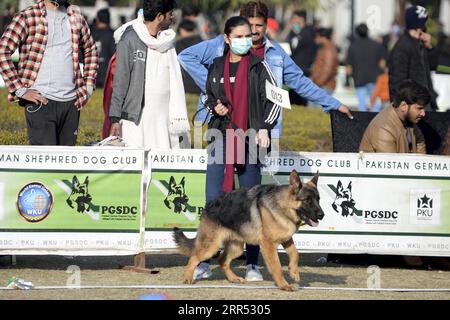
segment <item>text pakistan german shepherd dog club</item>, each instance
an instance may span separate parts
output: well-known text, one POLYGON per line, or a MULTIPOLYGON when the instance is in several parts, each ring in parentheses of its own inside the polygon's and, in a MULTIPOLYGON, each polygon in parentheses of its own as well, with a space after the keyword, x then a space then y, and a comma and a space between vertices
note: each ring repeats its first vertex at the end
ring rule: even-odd
POLYGON ((319 203, 319 196, 317 188, 319 176, 318 172, 310 182, 302 184, 295 169, 290 175, 289 185, 280 186, 274 185, 259 185, 249 189, 243 188, 236 190, 208 203, 203 211, 196 239, 188 239, 180 229, 174 227, 174 239, 178 247, 179 252, 190 257, 184 277, 184 282, 191 285, 194 281, 193 276, 194 270, 200 262, 212 257, 223 245, 224 249, 218 259, 219 263, 227 278, 231 282, 244 282, 243 278, 237 276, 230 268, 231 261, 241 255, 244 243, 259 245, 267 267, 278 287, 284 290, 293 291, 299 287, 295 284, 290 285, 284 278, 277 250, 278 246, 282 245, 289 257, 289 268, 290 276, 297 284, 300 280, 298 265, 299 256, 292 237, 298 229, 300 225, 305 223, 311 226, 317 226, 319 220, 323 219, 324 215, 319 203))

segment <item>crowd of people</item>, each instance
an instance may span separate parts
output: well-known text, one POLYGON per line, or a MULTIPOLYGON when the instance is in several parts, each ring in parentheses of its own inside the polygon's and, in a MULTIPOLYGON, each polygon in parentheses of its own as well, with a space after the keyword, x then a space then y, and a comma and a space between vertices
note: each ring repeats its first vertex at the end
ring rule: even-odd
MULTIPOLYGON (((100 10, 91 26, 76 6, 70 5, 70 0, 38 0, 36 4, 16 14, 5 28, 0 41, 0 71, 10 93, 9 100, 24 107, 30 145, 75 145, 81 112, 95 89, 104 88, 105 123, 102 136, 120 136, 130 146, 144 148, 179 148, 190 145, 185 92, 199 94, 199 117, 208 121, 209 128, 219 132, 209 140, 208 157, 222 162, 208 163, 206 181, 206 200, 210 201, 234 189, 234 172, 238 174, 240 187, 252 187, 261 183, 260 162, 252 151, 267 153, 273 140, 282 138, 281 126, 283 115, 282 108, 266 97, 264 85, 268 82, 278 88, 288 86, 292 103, 321 106, 325 112, 336 110, 353 119, 350 108, 332 96, 336 86, 339 50, 333 42, 333 30, 315 25, 308 25, 306 11, 296 11, 283 31, 264 3, 252 1, 241 4, 239 15, 227 19, 222 34, 206 39, 209 33, 198 28, 199 10, 184 8, 176 33, 172 28, 176 7, 175 0, 144 0, 134 19, 113 32, 108 9, 100 10), (10 57, 18 49, 20 53, 19 64, 14 64, 10 57), (277 40, 288 43, 292 54, 288 55, 277 40), (239 132, 254 131, 253 135, 240 136, 239 132)), ((368 128, 361 144, 361 150, 368 152, 416 153, 423 150, 423 141, 415 137, 415 125, 425 114, 425 110, 436 110, 436 96, 430 78, 433 50, 431 37, 426 31, 427 12, 424 7, 414 6, 406 10, 406 28, 403 34, 396 30, 396 38, 385 39, 385 44, 371 39, 366 24, 358 25, 345 60, 347 75, 356 89, 360 111, 381 111, 368 128), (392 135, 387 137, 382 135, 387 125, 392 135)), ((257 266, 259 247, 247 245, 247 281, 263 280, 257 266)), ((197 279, 209 277, 211 273, 207 261, 201 263, 194 274, 197 279)), ((446 40, 442 40, 440 46, 445 47, 446 40)))

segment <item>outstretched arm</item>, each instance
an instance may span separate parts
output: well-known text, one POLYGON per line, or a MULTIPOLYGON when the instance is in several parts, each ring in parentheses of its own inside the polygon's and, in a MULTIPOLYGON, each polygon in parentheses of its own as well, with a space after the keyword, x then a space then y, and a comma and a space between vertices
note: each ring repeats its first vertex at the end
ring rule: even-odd
POLYGON ((183 68, 193 79, 202 92, 206 93, 206 84, 208 73, 208 69, 215 58, 223 54, 224 42, 223 36, 219 36, 214 39, 203 41, 182 51, 178 56, 179 63, 183 68))
POLYGON ((320 88, 311 81, 295 63, 280 47, 279 50, 284 56, 283 77, 283 82, 301 96, 316 104, 322 105, 325 112, 329 112, 331 110, 337 110, 340 112, 344 113, 351 119, 353 119, 349 108, 333 97, 329 95, 326 91, 320 88))

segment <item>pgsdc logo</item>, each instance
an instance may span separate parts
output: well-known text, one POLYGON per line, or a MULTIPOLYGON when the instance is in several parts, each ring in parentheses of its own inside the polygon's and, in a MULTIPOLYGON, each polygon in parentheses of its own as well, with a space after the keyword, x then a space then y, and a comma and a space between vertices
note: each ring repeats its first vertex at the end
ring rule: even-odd
POLYGON ((49 189, 45 187, 42 183, 37 182, 33 182, 26 185, 21 189, 18 195, 17 200, 17 207, 20 214, 25 220, 32 223, 36 223, 41 221, 45 219, 49 214, 53 206, 53 196, 49 189))

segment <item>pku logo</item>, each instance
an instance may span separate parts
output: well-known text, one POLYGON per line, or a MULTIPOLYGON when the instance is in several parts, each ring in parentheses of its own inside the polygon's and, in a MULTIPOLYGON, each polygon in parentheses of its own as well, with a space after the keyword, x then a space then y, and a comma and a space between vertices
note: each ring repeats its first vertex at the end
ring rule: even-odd
POLYGON ((417 202, 417 214, 420 218, 420 216, 425 217, 432 217, 433 215, 433 199, 428 197, 427 197, 426 193, 423 197, 418 199, 417 202))

